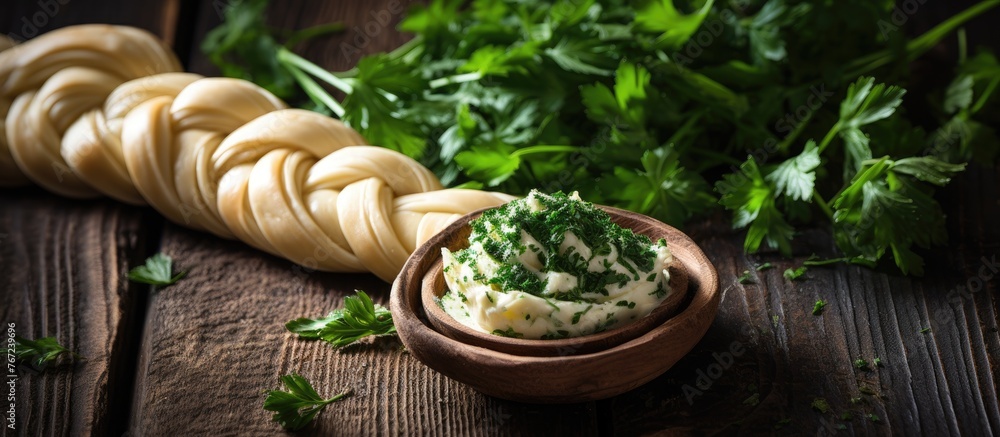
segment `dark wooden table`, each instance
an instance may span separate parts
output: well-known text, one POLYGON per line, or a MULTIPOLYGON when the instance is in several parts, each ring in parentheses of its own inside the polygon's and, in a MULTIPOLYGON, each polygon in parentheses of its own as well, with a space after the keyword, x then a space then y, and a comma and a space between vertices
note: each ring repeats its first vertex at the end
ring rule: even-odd
MULTIPOLYGON (((809 230, 798 239, 796 261, 769 254, 748 257, 741 252, 742 234, 731 230, 722 213, 684 229, 704 248, 720 273, 723 298, 716 322, 693 352, 665 374, 642 387, 612 399, 573 405, 541 406, 499 400, 482 395, 421 365, 392 338, 338 352, 321 343, 300 341, 285 331, 282 323, 294 317, 323 314, 341 305, 342 297, 359 287, 386 304, 389 286, 372 276, 305 273, 289 262, 166 222, 151 209, 125 206, 109 200, 73 201, 33 188, 0 190, 0 319, 26 338, 53 336, 88 359, 76 365, 39 374, 22 373, 16 381, 17 433, 4 428, 5 435, 256 435, 282 432, 262 407, 265 390, 279 387, 278 376, 294 371, 306 376, 327 396, 352 388, 355 395, 326 409, 307 433, 322 434, 731 434, 805 434, 1000 435, 997 370, 1000 354, 997 256, 1000 251, 1000 172, 974 167, 939 195, 949 216, 949 245, 927 255, 929 275, 917 279, 848 265, 811 269, 805 281, 788 282, 781 272, 813 253, 832 256, 834 248, 827 229, 809 230), (156 293, 124 279, 127 271, 160 250, 172 256, 188 277, 156 293), (778 268, 755 274, 751 285, 737 282, 740 273, 768 260, 778 268), (851 364, 857 357, 880 358, 884 366, 862 371, 851 364), (811 315, 817 298, 830 302, 822 316, 811 315), (822 413, 811 405, 821 397, 830 409, 822 413), (982 284, 973 294, 962 287, 982 284), (730 364, 723 354, 736 348, 730 364)), ((189 70, 209 75, 218 74, 196 48, 206 31, 216 24, 224 1, 45 0, 6 2, 0 9, 0 32, 25 38, 71 24, 99 21, 147 28, 172 44, 189 70)), ((390 9, 388 0, 319 2, 296 0, 272 4, 270 22, 291 29, 332 21, 348 22, 348 32, 297 48, 304 56, 330 68, 347 68, 358 60, 338 48, 358 35, 351 27, 371 21, 371 14, 390 9)), ((360 48, 364 53, 390 49, 406 39, 388 27, 360 48)), ((931 5, 917 19, 938 20, 931 5)))

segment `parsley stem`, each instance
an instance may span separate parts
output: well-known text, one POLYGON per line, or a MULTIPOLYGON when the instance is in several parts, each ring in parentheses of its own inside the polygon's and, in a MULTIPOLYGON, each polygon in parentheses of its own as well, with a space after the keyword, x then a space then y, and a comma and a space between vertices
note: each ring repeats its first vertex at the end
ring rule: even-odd
MULTIPOLYGON (((986 11, 1000 5, 1000 0, 987 0, 976 4, 951 17, 920 36, 909 41, 905 48, 907 62, 912 61, 933 47, 956 28, 986 11)), ((848 72, 842 77, 846 80, 865 74, 892 61, 894 57, 894 51, 890 49, 885 49, 857 59, 849 64, 845 71, 848 72)))
POLYGON ((706 148, 695 147, 687 150, 693 153, 714 159, 717 159, 723 162, 739 167, 744 162, 729 155, 706 148))
POLYGON ((964 28, 957 30, 958 48, 958 64, 961 65, 965 63, 967 58, 967 41, 966 32, 964 28))
POLYGON ((328 23, 310 27, 298 31, 290 32, 287 40, 283 45, 284 48, 289 48, 293 47, 300 42, 328 34, 344 32, 345 26, 341 23, 328 23))
POLYGON ((566 145, 535 145, 516 150, 509 155, 512 157, 520 157, 526 155, 538 153, 574 152, 579 151, 578 147, 566 145))
POLYGON ((844 262, 848 262, 851 260, 845 256, 840 258, 834 258, 822 260, 816 259, 812 259, 803 261, 803 266, 822 266, 834 264, 844 262))
POLYGON ((453 84, 477 81, 483 77, 482 72, 475 72, 471 73, 468 73, 445 77, 433 80, 429 82, 429 86, 432 90, 453 84))
POLYGON ((820 208, 831 221, 834 221, 833 212, 826 200, 822 196, 818 191, 818 190, 814 188, 813 193, 813 197, 816 202, 820 208))
POLYGON ((826 147, 829 145, 841 128, 841 123, 839 120, 830 130, 823 139, 818 148, 818 154, 822 154, 826 147))
POLYGON ((286 64, 285 66, 288 70, 295 78, 306 93, 316 104, 326 106, 338 116, 338 118, 344 118, 345 110, 342 106, 313 79, 307 75, 294 65, 286 64))
POLYGON ((970 115, 974 114, 980 110, 985 104, 990 96, 997 88, 998 84, 1000 84, 1000 76, 992 80, 979 98, 975 103, 969 110, 970 115))
POLYGON ((805 129, 814 115, 816 111, 809 111, 803 119, 799 123, 792 132, 783 139, 778 145, 778 150, 785 152, 796 139, 805 129))
POLYGON ((285 65, 292 65, 299 69, 309 73, 321 80, 333 86, 346 94, 352 94, 353 88, 348 81, 334 75, 328 71, 282 47, 277 53, 277 57, 280 62, 285 65))

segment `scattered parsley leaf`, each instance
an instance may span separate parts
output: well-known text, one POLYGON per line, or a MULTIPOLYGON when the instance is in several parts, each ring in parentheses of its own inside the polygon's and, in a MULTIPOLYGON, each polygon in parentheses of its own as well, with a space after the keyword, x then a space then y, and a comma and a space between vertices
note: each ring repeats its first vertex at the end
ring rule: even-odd
POLYGON ((30 340, 20 337, 15 337, 15 343, 13 353, 17 360, 31 365, 37 370, 42 371, 50 365, 58 362, 62 359, 68 357, 69 360, 84 358, 59 344, 55 337, 45 337, 34 340, 30 340))
POLYGON ((758 271, 763 271, 768 270, 774 267, 771 262, 767 262, 763 264, 762 264, 755 269, 758 271))
POLYGON ((875 357, 872 362, 873 366, 878 367, 884 367, 881 358, 877 357, 875 357))
POLYGON ((786 269, 783 273, 783 277, 791 281, 797 280, 801 278, 805 274, 809 267, 803 266, 798 267, 786 269))
POLYGON ((792 418, 785 418, 780 420, 775 424, 774 429, 780 429, 784 427, 792 422, 792 418))
POLYGON ((396 334, 390 311, 381 305, 376 305, 365 292, 358 290, 355 296, 349 296, 344 298, 344 308, 335 310, 328 315, 317 319, 301 318, 286 322, 286 329, 306 339, 321 339, 336 348, 344 347, 368 336, 382 336, 396 334))
POLYGON ((263 406, 265 410, 274 412, 272 419, 284 428, 293 431, 300 430, 310 423, 328 404, 345 398, 352 394, 350 390, 328 399, 323 399, 306 379, 294 373, 279 378, 288 391, 272 390, 268 392, 263 406))
POLYGON ((752 280, 751 272, 748 270, 744 270, 740 277, 738 277, 738 282, 742 284, 749 284, 753 283, 753 278, 752 280))
POLYGON ((141 283, 158 286, 166 286, 174 283, 185 276, 186 272, 179 272, 173 275, 173 262, 170 257, 162 253, 157 253, 146 260, 145 265, 138 266, 130 270, 128 277, 133 282, 141 283))
POLYGON ((853 363, 854 367, 861 370, 870 370, 869 364, 868 361, 863 358, 860 357, 853 361, 853 363))
POLYGON ((925 328, 923 328, 918 331, 921 333, 927 333, 931 331, 931 328, 929 327, 925 328))
POLYGON ((813 315, 817 316, 822 314, 827 304, 827 302, 823 300, 817 300, 814 305, 812 312, 813 315))
POLYGON ((811 407, 817 411, 824 414, 830 410, 830 406, 825 398, 816 398, 811 402, 811 407))
POLYGON ((873 413, 871 413, 867 415, 867 417, 871 422, 876 423, 874 422, 879 422, 880 420, 879 416, 873 413))
POLYGON ((841 420, 848 421, 852 421, 853 419, 853 414, 850 412, 844 412, 840 417, 841 420))
POLYGON ((742 403, 744 405, 753 406, 751 407, 759 405, 760 401, 760 394, 758 393, 753 393, 752 395, 745 399, 742 403))

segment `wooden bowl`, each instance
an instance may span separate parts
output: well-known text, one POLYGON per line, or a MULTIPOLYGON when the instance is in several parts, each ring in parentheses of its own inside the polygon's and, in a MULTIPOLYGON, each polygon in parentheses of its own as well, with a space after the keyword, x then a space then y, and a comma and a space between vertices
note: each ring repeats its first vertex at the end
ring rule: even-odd
MULTIPOLYGON (((676 313, 688 294, 688 276, 686 268, 679 263, 669 269, 671 293, 648 316, 606 331, 585 336, 548 340, 512 338, 490 334, 470 328, 446 313, 437 301, 448 289, 443 276, 443 260, 439 255, 423 277, 421 285, 421 297, 425 315, 434 328, 447 336, 467 344, 513 354, 531 356, 562 356, 592 353, 612 347, 633 339, 661 324, 676 313)), ((442 244, 453 252, 469 247, 468 239, 471 232, 468 222, 481 216, 481 211, 467 215, 462 220, 466 225, 447 235, 442 244)), ((615 222, 623 227, 628 224, 615 222)))
POLYGON ((392 287, 390 306, 399 336, 411 355, 438 372, 491 396, 523 402, 548 403, 582 402, 608 398, 635 388, 662 374, 691 350, 704 335, 714 319, 719 303, 718 276, 713 266, 691 239, 678 230, 649 217, 615 208, 603 207, 614 221, 654 240, 665 238, 673 256, 677 272, 685 272, 687 291, 673 316, 666 310, 665 321, 652 323, 650 329, 599 341, 605 343, 595 346, 579 336, 583 348, 591 348, 589 352, 555 348, 555 356, 544 349, 548 346, 524 347, 520 342, 549 342, 562 340, 533 340, 494 338, 487 347, 457 333, 435 325, 428 314, 438 307, 436 303, 425 306, 424 295, 436 292, 435 280, 424 281, 431 269, 441 263, 441 248, 455 243, 457 236, 467 231, 469 221, 482 212, 467 214, 426 242, 411 255, 392 287), (432 288, 425 291, 425 283, 432 288))

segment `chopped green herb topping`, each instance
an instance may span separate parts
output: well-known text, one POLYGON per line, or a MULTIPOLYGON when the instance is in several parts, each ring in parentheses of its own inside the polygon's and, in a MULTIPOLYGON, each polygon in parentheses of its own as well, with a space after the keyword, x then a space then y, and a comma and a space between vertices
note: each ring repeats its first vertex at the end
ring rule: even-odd
MULTIPOLYGON (((581 301, 583 293, 599 291, 614 283, 623 288, 630 280, 640 280, 643 276, 648 281, 655 281, 658 272, 651 272, 656 259, 656 253, 649 238, 635 233, 612 222, 610 215, 588 202, 580 201, 560 192, 549 195, 533 192, 530 201, 538 203, 542 209, 533 210, 529 199, 514 201, 498 208, 485 211, 481 217, 471 222, 470 244, 480 243, 488 256, 500 262, 500 267, 493 277, 483 278, 503 292, 520 291, 539 296, 546 292, 547 281, 519 261, 518 257, 528 249, 537 253, 541 273, 556 272, 567 273, 577 278, 576 286, 555 296, 558 300, 581 301), (612 269, 614 263, 605 258, 603 263, 604 271, 590 271, 590 266, 595 257, 607 257, 617 251, 617 262, 630 273, 626 274, 612 269), (570 233, 592 250, 590 255, 581 253, 575 246, 563 244, 570 233), (521 241, 523 232, 539 243, 527 246, 521 241)), ((466 249, 455 253, 456 262, 467 263, 475 258, 472 250, 466 249)))
POLYGON ((522 338, 523 334, 516 332, 513 328, 509 327, 505 330, 495 329, 491 334, 495 335, 512 338, 522 338))
POLYGON ((592 305, 589 305, 582 311, 574 313, 573 317, 572 318, 572 324, 576 324, 579 323, 580 318, 588 312, 592 307, 592 305))

